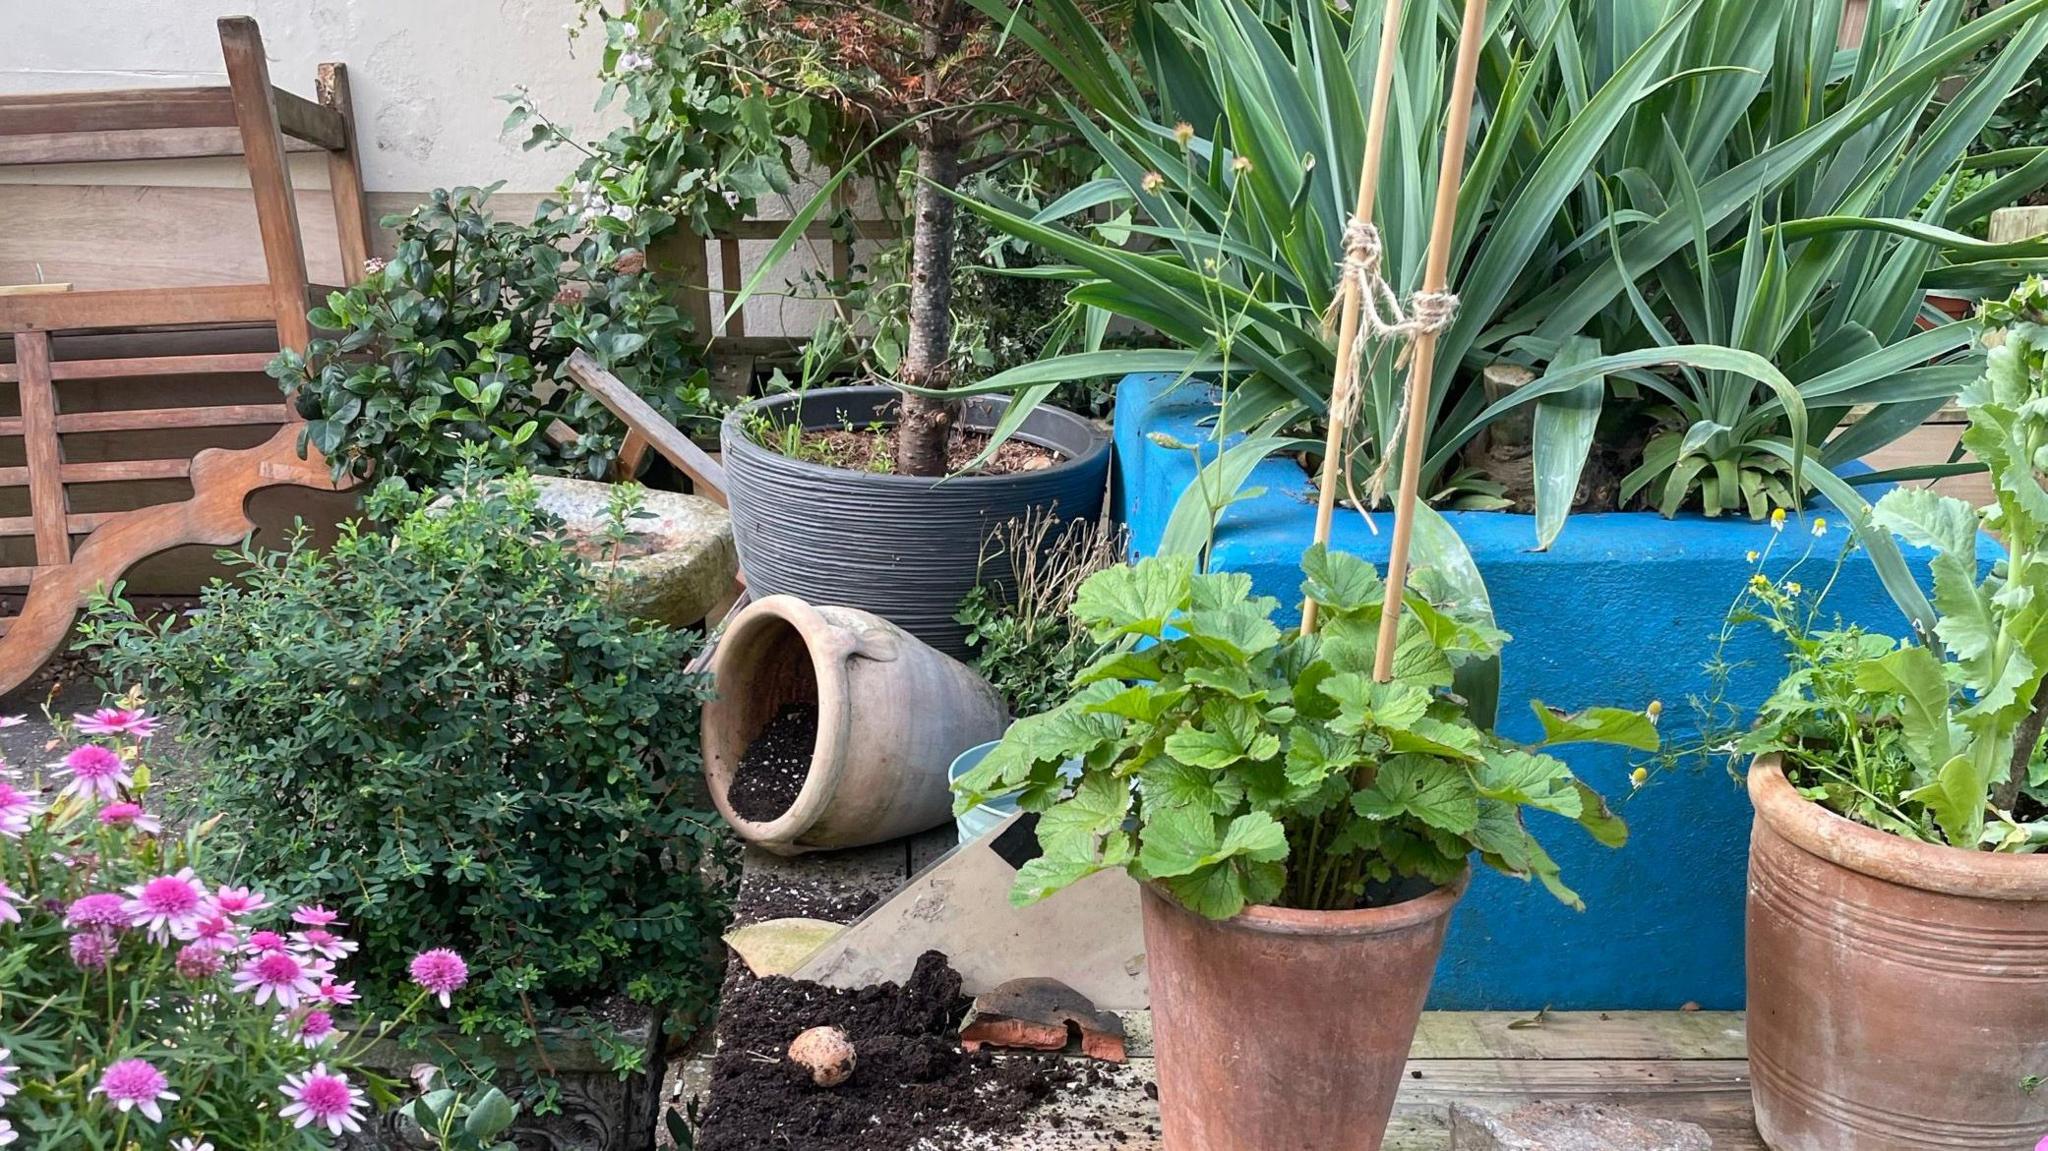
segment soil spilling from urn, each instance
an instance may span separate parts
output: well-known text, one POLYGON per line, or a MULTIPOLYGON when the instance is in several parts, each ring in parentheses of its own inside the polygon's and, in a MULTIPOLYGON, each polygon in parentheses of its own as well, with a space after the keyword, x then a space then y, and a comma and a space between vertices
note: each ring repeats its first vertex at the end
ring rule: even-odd
POLYGON ((740 817, 758 823, 773 821, 783 815, 795 802, 807 776, 817 735, 818 707, 814 702, 787 703, 750 744, 741 759, 727 793, 727 801, 740 817))
POLYGON ((967 1054, 959 1049, 956 1031, 970 1004, 944 954, 929 952, 920 957, 909 981, 846 991, 781 977, 741 981, 722 1002, 708 1106, 703 1114, 698 1146, 703 1151, 892 1151, 934 1145, 942 1129, 982 1139, 1022 1130, 1033 1109, 1056 1096, 1087 1092, 1112 1080, 1107 1070, 1054 1056, 967 1054), (785 1058, 792 1039, 813 1026, 835 1026, 846 1032, 856 1048, 853 1077, 837 1088, 818 1088, 805 1070, 785 1058))

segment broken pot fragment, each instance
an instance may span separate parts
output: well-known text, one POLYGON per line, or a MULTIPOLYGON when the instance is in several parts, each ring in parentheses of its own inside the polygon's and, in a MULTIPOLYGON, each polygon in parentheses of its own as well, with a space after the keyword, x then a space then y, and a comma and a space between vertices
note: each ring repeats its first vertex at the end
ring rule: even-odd
POLYGON ((1126 1062, 1125 1028, 1121 1019, 1113 1013, 1097 1010, 1091 1000, 1056 979, 1031 977, 1008 981, 976 997, 960 1031, 961 1048, 972 1053, 984 1046, 1049 1051, 1061 1051, 1077 1036, 1081 1052, 1088 1057, 1112 1063, 1126 1062))

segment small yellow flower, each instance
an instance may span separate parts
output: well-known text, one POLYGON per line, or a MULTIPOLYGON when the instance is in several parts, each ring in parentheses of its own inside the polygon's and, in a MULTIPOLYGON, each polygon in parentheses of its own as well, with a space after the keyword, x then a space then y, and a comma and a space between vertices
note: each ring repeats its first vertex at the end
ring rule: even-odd
POLYGON ((1784 509, 1780 508, 1773 510, 1770 517, 1770 523, 1774 531, 1782 531, 1786 520, 1786 513, 1784 509))
POLYGON ((1812 533, 1815 537, 1820 537, 1826 534, 1828 527, 1827 520, 1823 517, 1816 517, 1813 521, 1811 529, 1812 533))
POLYGON ((1637 767, 1631 772, 1630 779, 1633 788, 1640 788, 1646 784, 1649 774, 1646 767, 1637 767))
POLYGON ((1157 194, 1165 185, 1164 177, 1159 173, 1154 171, 1146 174, 1141 181, 1141 186, 1146 193, 1157 194))
POLYGON ((1176 124, 1173 130, 1174 137, 1182 148, 1187 148, 1194 137, 1195 131, 1192 125, 1183 121, 1176 124))
POLYGON ((1772 586, 1770 579, 1761 573, 1757 573, 1752 575, 1749 582, 1752 589, 1759 591, 1768 590, 1772 586))
POLYGON ((1787 595, 1796 597, 1800 595, 1803 590, 1802 585, 1795 581, 1787 581, 1784 585, 1784 590, 1787 595))
POLYGON ((1233 159, 1232 164, 1233 171, 1239 173, 1245 173, 1251 171, 1254 166, 1248 157, 1240 155, 1233 159))
POLYGON ((1663 706, 1660 700, 1652 700, 1645 710, 1646 717, 1654 726, 1659 720, 1663 710, 1663 706))
POLYGON ((1760 551, 1752 549, 1746 553, 1747 562, 1754 564, 1758 562, 1760 558, 1760 551))

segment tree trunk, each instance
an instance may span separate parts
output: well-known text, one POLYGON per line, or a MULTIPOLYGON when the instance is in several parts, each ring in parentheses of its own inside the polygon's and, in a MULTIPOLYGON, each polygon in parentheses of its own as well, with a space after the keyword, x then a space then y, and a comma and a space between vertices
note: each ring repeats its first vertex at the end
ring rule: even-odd
MULTIPOLYGON (((950 297, 955 228, 955 202, 940 189, 954 189, 959 177, 961 145, 946 128, 935 128, 920 141, 914 202, 907 347, 899 369, 902 382, 919 387, 941 389, 951 386, 950 341, 950 297)), ((906 392, 896 434, 895 467, 900 474, 935 477, 945 473, 947 447, 959 410, 958 402, 906 392)))

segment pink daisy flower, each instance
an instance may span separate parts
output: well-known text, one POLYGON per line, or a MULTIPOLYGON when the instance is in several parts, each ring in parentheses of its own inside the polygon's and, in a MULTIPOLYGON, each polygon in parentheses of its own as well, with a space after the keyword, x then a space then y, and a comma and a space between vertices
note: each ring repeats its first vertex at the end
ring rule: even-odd
POLYGON ((141 709, 107 708, 102 707, 89 714, 74 714, 73 719, 77 732, 88 735, 119 735, 148 738, 157 732, 160 721, 141 709))
POLYGON ((413 958, 409 966, 411 981, 437 997, 440 1004, 445 1008, 451 1005, 451 993, 463 987, 468 982, 468 968, 463 958, 452 949, 438 948, 423 952, 413 958))
POLYGON ((44 809, 36 801, 35 797, 18 789, 4 780, 0 780, 0 837, 17 838, 25 834, 34 818, 40 815, 44 809))
POLYGON ((211 947, 224 952, 233 950, 239 945, 240 939, 238 926, 226 915, 213 911, 194 921, 189 938, 191 942, 211 947))
MULTIPOLYGON (((18 908, 22 901, 21 897, 6 883, 0 880, 0 923, 20 924, 21 918, 18 908)), ((0 1050, 0 1059, 4 1059, 4 1050, 0 1050)))
POLYGON ((208 914, 209 905, 205 888, 188 866, 174 874, 161 876, 127 889, 131 898, 123 905, 135 927, 146 929, 154 939, 162 940, 171 937, 190 939, 197 925, 208 914))
POLYGON ((324 1124, 332 1135, 360 1131, 366 1100, 364 1093, 351 1085, 345 1075, 329 1072, 324 1063, 317 1063, 310 1070, 287 1076, 280 1090, 291 1102, 279 1111, 280 1118, 290 1118, 295 1128, 324 1124))
POLYGON ((172 1151, 215 1151, 214 1146, 211 1142, 198 1137, 184 1136, 174 1140, 172 1144, 172 1151))
POLYGON ((283 952, 289 950, 289 942, 284 935, 273 931, 264 930, 252 932, 245 943, 249 951, 259 954, 274 952, 283 952))
POLYGON ((102 825, 110 827, 129 827, 141 832, 152 834, 162 833, 162 826, 159 820, 145 811, 140 804, 123 801, 108 804, 100 809, 97 818, 102 825))
POLYGON ((64 925, 74 928, 96 929, 109 933, 126 929, 132 922, 125 908, 125 901, 119 894, 109 892, 86 895, 72 902, 66 909, 64 925))
POLYGON ((300 957, 282 951, 264 953, 246 962, 235 974, 232 989, 237 992, 254 992, 254 1002, 261 1004, 274 999, 280 1007, 287 1009, 295 1008, 302 999, 317 993, 318 987, 307 964, 300 957))
POLYGON ((61 789, 60 794, 93 797, 103 802, 120 799, 121 789, 132 786, 132 779, 126 763, 117 752, 94 744, 85 744, 74 749, 57 765, 70 774, 70 781, 61 789))
POLYGON ((309 1011, 294 1021, 287 1017, 288 1033, 295 1033, 299 1041, 307 1047, 316 1049, 335 1038, 339 1032, 331 1013, 318 1009, 309 1011))
POLYGON ((96 929, 74 933, 69 939, 68 950, 74 965, 83 970, 102 970, 106 968, 118 946, 117 938, 96 929))
POLYGON ((338 1006, 347 1006, 357 1002, 360 997, 356 992, 354 981, 338 982, 327 980, 319 985, 315 993, 315 998, 323 1003, 338 1006))
POLYGON ((144 1059, 127 1059, 112 1064, 105 1070, 98 1084, 89 1095, 103 1095, 120 1112, 135 1110, 154 1122, 163 1122, 163 1116, 158 1103, 180 1099, 178 1095, 170 1090, 167 1078, 144 1059))
POLYGON ((217 976, 226 967, 222 951, 215 946, 202 942, 193 942, 181 947, 175 959, 176 970, 185 978, 196 982, 217 976))
POLYGON ((19 1068, 11 1062, 11 1052, 5 1048, 0 1048, 0 1106, 4 1106, 8 1098, 19 1092, 20 1088, 13 1080, 19 1068))
POLYGON ((358 949, 358 944, 323 929, 316 928, 291 934, 291 938, 301 951, 324 957, 331 960, 341 960, 358 949))
POLYGON ((265 896, 246 887, 224 887, 215 888, 213 895, 214 906, 222 913, 231 917, 240 917, 268 907, 270 903, 265 896))
POLYGON ((303 905, 294 910, 291 918, 294 922, 303 926, 324 928, 341 924, 338 913, 330 910, 321 905, 303 905))
POLYGON ((10 1122, 4 1119, 0 1119, 0 1146, 6 1146, 15 1142, 18 1138, 18 1134, 13 1128, 10 1122))

